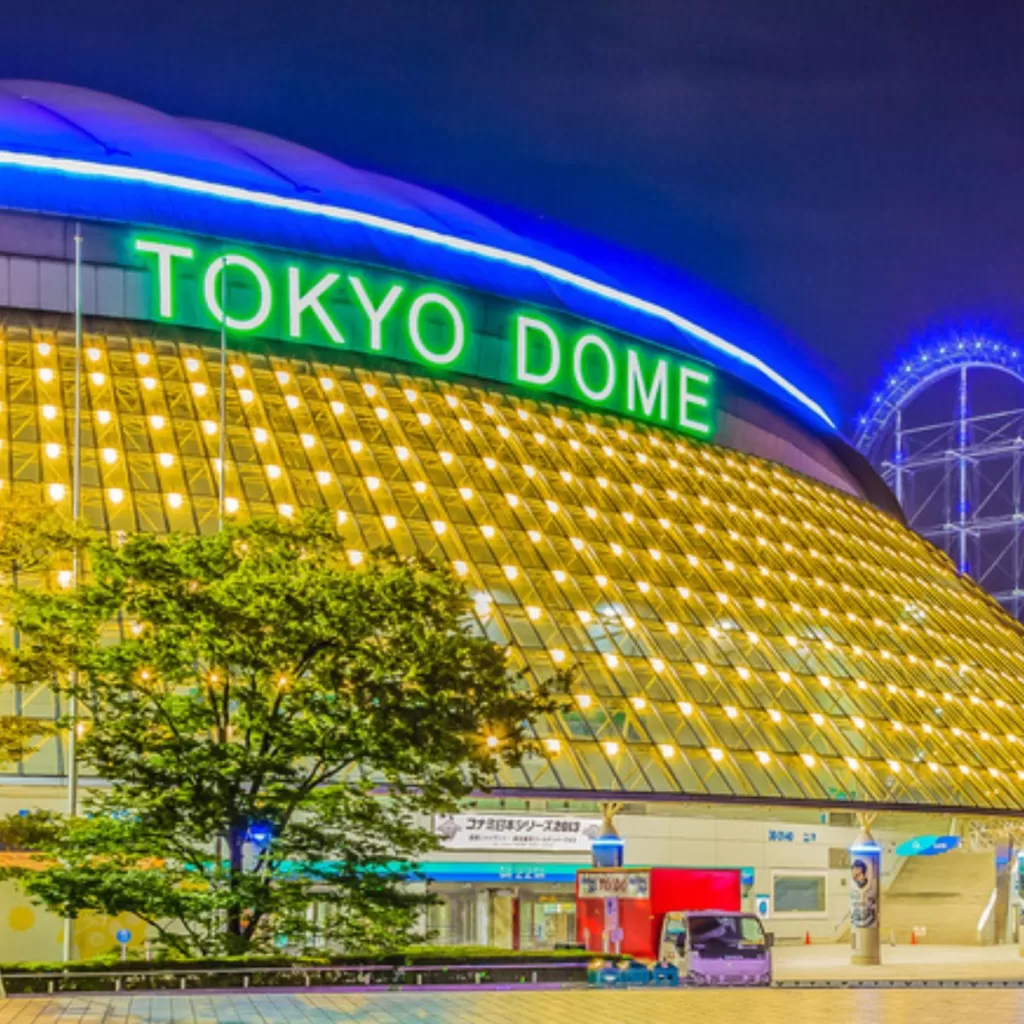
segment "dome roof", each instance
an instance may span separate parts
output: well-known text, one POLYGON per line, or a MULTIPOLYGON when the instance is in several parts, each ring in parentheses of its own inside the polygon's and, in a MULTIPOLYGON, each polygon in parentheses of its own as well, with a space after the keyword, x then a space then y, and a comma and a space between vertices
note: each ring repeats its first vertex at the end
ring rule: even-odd
POLYGON ((450 232, 466 238, 514 244, 517 240, 491 220, 437 193, 368 171, 359 170, 301 145, 245 128, 213 122, 178 118, 131 101, 88 89, 46 82, 0 80, 0 148, 30 153, 146 168, 205 181, 358 209, 441 232, 450 232))
POLYGON ((385 265, 556 308, 683 351, 712 363, 772 396, 817 430, 833 431, 834 424, 799 358, 761 330, 736 325, 702 300, 687 294, 682 281, 621 260, 594 260, 548 245, 438 192, 352 166, 297 144, 245 128, 177 117, 98 91, 48 82, 0 79, 0 207, 69 217, 145 225, 385 265))

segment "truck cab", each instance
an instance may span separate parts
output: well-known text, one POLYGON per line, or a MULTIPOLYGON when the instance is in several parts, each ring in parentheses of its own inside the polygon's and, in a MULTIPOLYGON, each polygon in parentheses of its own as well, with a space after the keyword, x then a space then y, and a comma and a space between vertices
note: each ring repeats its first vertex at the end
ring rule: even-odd
POLYGON ((671 911, 664 915, 659 948, 660 960, 678 966, 682 982, 696 985, 753 986, 771 984, 773 935, 765 933, 761 920, 755 914, 726 911, 671 911))

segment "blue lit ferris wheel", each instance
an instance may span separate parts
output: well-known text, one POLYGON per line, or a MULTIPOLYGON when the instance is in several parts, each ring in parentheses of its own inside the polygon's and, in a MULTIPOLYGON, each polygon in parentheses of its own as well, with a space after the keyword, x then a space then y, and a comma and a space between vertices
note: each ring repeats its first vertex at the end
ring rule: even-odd
POLYGON ((856 423, 855 446, 874 464, 895 494, 911 527, 946 551, 961 571, 970 574, 1018 619, 1024 609, 1024 355, 1016 346, 975 334, 957 334, 909 352, 886 379, 856 423))

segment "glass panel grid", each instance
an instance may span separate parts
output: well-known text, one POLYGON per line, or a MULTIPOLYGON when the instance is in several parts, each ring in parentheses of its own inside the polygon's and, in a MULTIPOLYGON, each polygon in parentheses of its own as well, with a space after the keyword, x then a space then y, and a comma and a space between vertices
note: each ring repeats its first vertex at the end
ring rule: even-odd
MULTIPOLYGON (((468 586, 476 627, 498 642, 514 645, 514 662, 541 678, 554 666, 575 666, 577 674, 570 708, 538 726, 543 755, 500 783, 554 791, 676 792, 680 795, 997 808, 1018 806, 1024 784, 1024 648, 1019 627, 932 547, 870 505, 772 463, 610 417, 465 384, 231 351, 227 381, 227 511, 229 516, 294 515, 308 504, 331 507, 354 559, 383 543, 447 562, 468 586)), ((83 511, 94 528, 113 531, 217 528, 219 353, 195 344, 89 336, 86 340, 83 434, 83 511)), ((73 355, 70 336, 5 328, 0 371, 3 485, 70 510, 73 355)), ((43 750, 24 771, 58 772, 58 753, 43 750)), ((54 713, 33 700, 23 713, 54 713)))

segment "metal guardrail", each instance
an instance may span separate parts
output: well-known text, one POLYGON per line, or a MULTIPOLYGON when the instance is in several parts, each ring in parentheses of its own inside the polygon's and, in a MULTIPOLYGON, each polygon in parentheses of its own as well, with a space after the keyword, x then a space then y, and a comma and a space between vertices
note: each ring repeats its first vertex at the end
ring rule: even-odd
POLYGON ((404 965, 386 964, 284 965, 259 965, 217 968, 131 967, 98 970, 12 971, 0 972, 0 998, 8 998, 8 988, 19 989, 18 982, 46 982, 46 993, 54 994, 63 991, 84 991, 73 984, 77 981, 110 980, 109 988, 89 988, 85 991, 124 991, 126 981, 131 981, 131 991, 147 991, 146 981, 164 981, 161 985, 147 987, 152 990, 203 988, 203 979, 239 978, 238 987, 245 989, 258 985, 261 978, 276 976, 295 979, 296 986, 285 984, 276 987, 312 987, 316 980, 330 976, 329 985, 338 987, 377 986, 382 988, 429 984, 423 978, 438 975, 470 979, 457 982, 468 985, 502 982, 540 984, 542 972, 580 971, 583 979, 591 956, 586 959, 546 962, 445 963, 404 965), (165 984, 176 979, 177 985, 165 984))
MULTIPOLYGON (((8 991, 7 981, 46 981, 46 994, 125 991, 124 980, 177 979, 177 986, 161 985, 156 987, 132 986, 131 992, 203 990, 202 979, 234 977, 240 979, 237 986, 204 986, 208 988, 259 987, 260 976, 277 975, 301 979, 301 987, 310 988, 325 975, 335 975, 328 985, 341 988, 377 988, 382 990, 438 984, 424 981, 425 976, 443 974, 465 976, 471 980, 460 981, 450 980, 445 985, 475 986, 514 983, 545 984, 542 972, 577 970, 585 973, 587 961, 560 962, 519 964, 507 962, 490 964, 338 965, 256 966, 231 968, 131 968, 96 971, 0 971, 0 999, 22 994, 44 994, 38 991, 23 993, 8 991), (108 988, 62 988, 59 983, 76 980, 110 979, 112 983, 108 988), (488 976, 496 972, 515 975, 503 980, 488 976), (394 977, 380 978, 389 973, 394 977)), ((851 989, 866 990, 929 989, 1024 989, 1024 979, 792 979, 774 981, 771 987, 778 989, 823 990, 851 989)), ((579 982, 563 981, 567 987, 584 984, 582 977, 579 982)), ((283 984, 263 986, 269 988, 300 987, 283 984)))
POLYGON ((786 989, 917 989, 921 988, 936 989, 1015 989, 1024 988, 1024 979, 794 979, 773 981, 773 988, 786 989))

